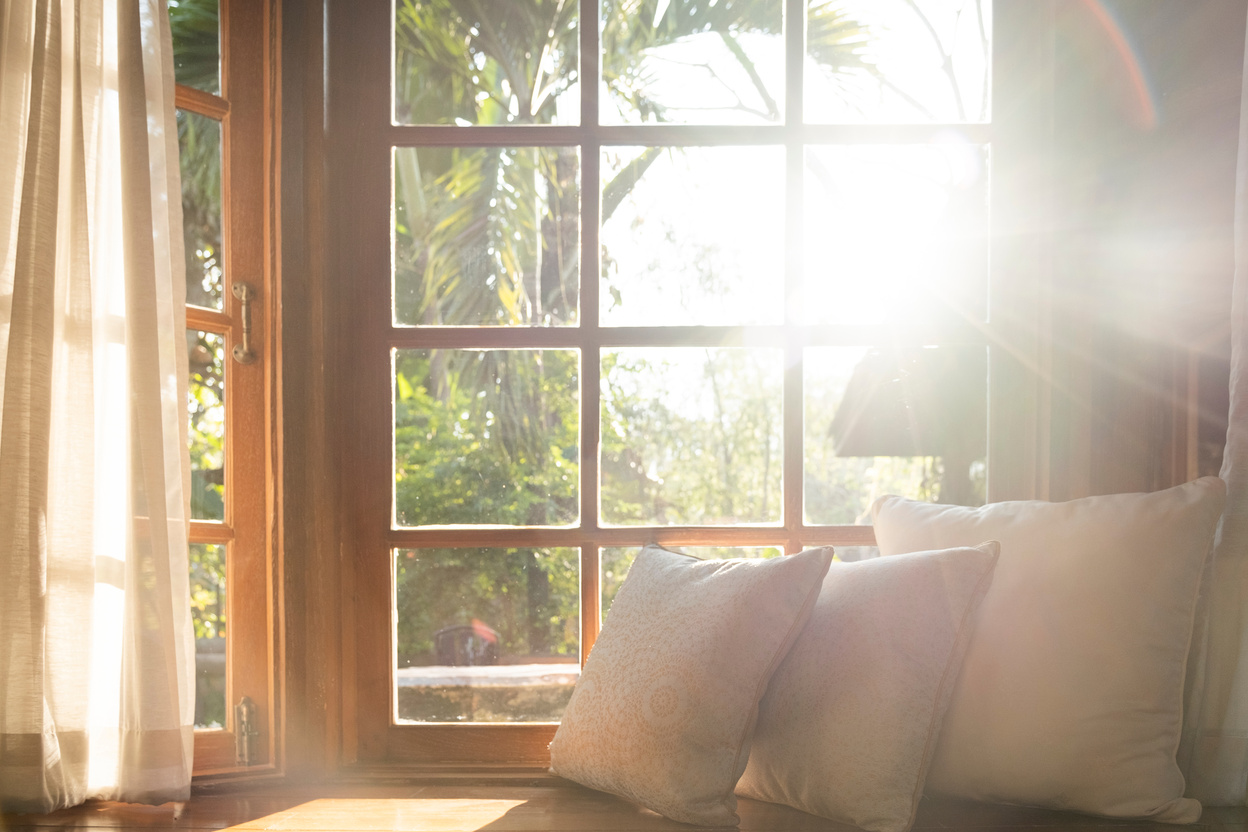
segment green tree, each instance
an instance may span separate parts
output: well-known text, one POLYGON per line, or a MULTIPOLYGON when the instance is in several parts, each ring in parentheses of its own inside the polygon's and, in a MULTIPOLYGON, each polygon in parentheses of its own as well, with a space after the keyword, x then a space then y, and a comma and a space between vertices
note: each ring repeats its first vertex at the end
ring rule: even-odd
POLYGON ((685 350, 607 352, 603 358, 602 435, 602 514, 607 522, 623 524, 720 524, 773 522, 781 519, 781 364, 743 349, 685 350), (686 394, 676 406, 671 395, 684 387, 686 394))
MULTIPOLYGON (((579 298, 579 161, 575 149, 425 148, 395 151, 395 315, 398 322, 412 324, 564 325, 576 322, 579 298)), ((403 524, 482 522, 530 525, 571 522, 577 515, 576 363, 548 350, 536 363, 518 352, 498 351, 403 353, 396 362, 396 518, 403 524)), ((396 15, 396 118, 406 123, 554 123, 577 81, 577 4, 572 0, 518 0, 494 4, 478 0, 399 0, 396 15)), ((439 553, 445 589, 429 580, 428 558, 397 558, 401 660, 418 663, 433 630, 492 614, 512 622, 516 614, 497 608, 498 599, 524 589, 528 633, 485 620, 505 634, 512 650, 540 652, 575 649, 550 631, 551 610, 559 621, 577 621, 577 564, 531 550, 467 557, 439 553)), ((696 34, 715 33, 757 78, 738 40, 745 33, 779 33, 779 4, 728 0, 658 15, 659 0, 605 4, 603 76, 621 106, 662 121, 662 103, 647 96, 637 58, 647 50, 696 34)), ((659 154, 650 148, 605 187, 604 220, 659 154)), ((857 45, 845 38, 844 60, 856 62, 857 45)))
MULTIPOLYGON (((575 150, 455 149, 396 150, 396 318, 411 324, 566 324, 575 320, 578 289, 578 166, 575 150)), ((578 40, 575 0, 511 0, 503 4, 476 0, 398 0, 395 36, 395 117, 402 123, 534 124, 558 122, 560 101, 575 90, 578 40)), ((752 81, 772 120, 779 117, 778 107, 741 42, 746 35, 780 35, 782 24, 781 4, 756 0, 724 0, 709 4, 668 3, 664 0, 604 1, 602 74, 611 104, 644 120, 665 121, 669 113, 649 91, 644 54, 698 35, 721 39, 752 81)), ((810 8, 810 52, 827 72, 853 72, 868 68, 866 30, 847 16, 834 0, 821 0, 810 8)), ((604 186, 603 222, 662 151, 648 147, 604 186)))
MULTIPOLYGON (((180 110, 177 115, 187 303, 212 308, 221 305, 223 269, 222 257, 221 124, 208 117, 180 110)), ((224 361, 223 340, 213 334, 188 331, 189 387, 189 443, 193 471, 191 501, 193 518, 223 519, 223 453, 224 361)), ((217 0, 169 0, 168 7, 174 50, 175 77, 178 83, 211 92, 219 92, 219 25, 217 0)))
MULTIPOLYGON (((179 110, 177 116, 187 303, 210 307, 220 306, 223 271, 221 237, 221 124, 204 116, 179 110)), ((193 519, 224 519, 224 341, 218 334, 187 331, 189 442, 192 472, 190 502, 193 519)), ((214 93, 220 92, 218 0, 168 0, 176 82, 214 93)), ((189 550, 192 623, 203 648, 226 636, 226 546, 193 543, 189 550)), ((197 685, 196 725, 225 725, 225 678, 199 678, 197 685)))
MULTIPOLYGON (((575 148, 397 148, 394 157, 394 319, 404 325, 564 326, 578 322, 580 280, 579 245, 580 161, 575 148)), ((395 517, 401 525, 491 523, 523 525, 573 523, 579 510, 577 390, 581 371, 571 354, 547 350, 537 360, 523 351, 403 350, 395 362, 395 517)), ((612 523, 730 522, 779 519, 780 505, 779 377, 763 384, 739 350, 703 354, 702 379, 712 392, 703 410, 675 407, 648 388, 664 359, 608 355, 602 370, 602 513, 612 523)), ((546 124, 567 122, 577 107, 579 25, 576 0, 397 0, 395 39, 395 117, 402 124, 546 124)), ((498 630, 515 654, 557 655, 575 653, 575 642, 556 622, 576 622, 579 580, 575 559, 541 550, 500 549, 397 553, 400 663, 433 662, 431 635, 438 629, 479 619, 498 630)), ((603 0, 601 73, 608 104, 629 122, 664 122, 682 117, 656 93, 648 57, 692 39, 712 39, 727 49, 761 104, 741 104, 752 118, 776 122, 781 107, 747 48, 751 38, 782 35, 782 3, 737 0, 697 4, 662 0, 603 0)), ((936 461, 826 460, 834 463, 808 482, 820 501, 839 501, 835 523, 860 520, 862 490, 883 487, 921 496, 930 485, 936 461)), ((886 81, 871 62, 871 32, 834 0, 812 2, 807 23, 809 57, 828 75, 886 81)), ((665 149, 645 147, 603 184, 601 220, 606 223, 665 149)), ((807 456, 822 461, 826 449, 808 446, 807 456)))

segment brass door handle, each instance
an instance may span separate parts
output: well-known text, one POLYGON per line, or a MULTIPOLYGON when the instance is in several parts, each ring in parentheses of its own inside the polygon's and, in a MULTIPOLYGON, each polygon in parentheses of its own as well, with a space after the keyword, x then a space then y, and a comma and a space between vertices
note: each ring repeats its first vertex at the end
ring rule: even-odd
POLYGON ((234 359, 241 364, 250 364, 257 361, 258 355, 251 345, 252 325, 251 303, 257 295, 256 291, 250 284, 239 281, 232 284, 232 293, 241 301, 241 343, 234 345, 232 352, 234 359))

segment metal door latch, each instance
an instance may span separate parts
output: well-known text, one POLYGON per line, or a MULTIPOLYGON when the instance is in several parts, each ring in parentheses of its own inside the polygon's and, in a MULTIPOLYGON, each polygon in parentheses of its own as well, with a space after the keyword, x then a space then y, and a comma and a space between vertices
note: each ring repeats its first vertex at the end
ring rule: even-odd
POLYGON ((252 316, 251 303, 257 297, 257 292, 250 284, 240 281, 232 283, 232 292, 241 303, 241 343, 235 345, 232 350, 232 355, 237 362, 246 365, 254 362, 258 356, 251 343, 252 327, 252 316))
POLYGON ((236 744, 236 762, 242 766, 251 766, 257 762, 257 748, 260 732, 257 724, 258 720, 256 705, 248 696, 243 696, 239 703, 234 707, 234 724, 236 744))

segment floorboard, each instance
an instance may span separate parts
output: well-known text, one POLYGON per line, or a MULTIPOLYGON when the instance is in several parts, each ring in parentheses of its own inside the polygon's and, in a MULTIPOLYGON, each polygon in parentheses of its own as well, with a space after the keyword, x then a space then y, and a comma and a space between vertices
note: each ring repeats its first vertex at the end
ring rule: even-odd
MULTIPOLYGON (((695 827, 669 821, 626 801, 543 774, 481 776, 381 774, 374 771, 319 785, 201 786, 186 803, 157 806, 96 802, 46 815, 0 815, 0 829, 10 832, 49 832, 53 829, 113 832, 120 830, 215 830, 305 832, 591 832, 688 832, 695 827)), ((1050 811, 924 798, 915 825, 915 830, 972 830, 976 832, 1178 832, 1183 827, 1107 819, 1050 811)), ((853 829, 779 805, 742 799, 739 806, 742 832, 848 832, 853 829)), ((1190 832, 1248 832, 1248 809, 1208 808, 1190 832)))

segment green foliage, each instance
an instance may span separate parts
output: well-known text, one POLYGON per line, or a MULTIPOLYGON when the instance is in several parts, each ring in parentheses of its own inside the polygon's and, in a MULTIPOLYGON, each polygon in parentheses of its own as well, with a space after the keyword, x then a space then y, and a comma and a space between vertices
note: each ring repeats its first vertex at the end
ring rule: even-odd
MULTIPOLYGON (((549 525, 575 522, 578 513, 579 425, 579 369, 575 352, 477 351, 461 354, 450 372, 445 352, 399 351, 395 364, 395 437, 396 519, 402 525, 457 524, 549 525)), ((400 666, 434 663, 433 636, 441 628, 481 621, 499 633, 501 653, 508 656, 577 656, 579 647, 579 562, 576 550, 466 550, 400 551, 396 556, 397 652, 400 666)))
MULTIPOLYGON (((222 291, 221 124, 207 117, 184 111, 177 111, 187 303, 219 309, 222 291)), ((189 379, 188 391, 189 443, 192 470, 191 517, 198 519, 223 520, 224 446, 224 363, 223 340, 215 334, 187 332, 189 379)), ((216 0, 183 0, 169 5, 178 81, 205 89, 216 89, 218 53, 216 0)))
POLYGON ((398 0, 396 12, 395 42, 396 68, 396 120, 405 123, 446 123, 460 120, 476 124, 519 123, 548 123, 554 120, 556 99, 575 83, 578 45, 576 0, 511 0, 502 3, 483 0, 398 0))
MULTIPOLYGON (((395 155, 395 319, 406 324, 464 325, 567 324, 576 321, 579 275, 579 164, 575 149, 399 149, 395 155)), ((577 78, 578 22, 575 0, 399 0, 395 13, 395 118, 404 123, 524 124, 558 122, 561 96, 570 107, 577 78)), ((781 4, 772 0, 722 0, 713 4, 676 2, 659 15, 661 0, 623 0, 602 4, 602 77, 613 105, 644 120, 666 120, 665 109, 647 91, 650 82, 643 59, 648 52, 692 37, 711 35, 722 39, 766 101, 772 98, 738 40, 745 35, 780 35, 782 24, 781 4)), ((817 58, 828 72, 862 68, 864 30, 840 14, 835 25, 823 25, 817 31, 817 58)), ((658 155, 659 148, 649 149, 604 186, 603 222, 658 155)))
POLYGON ((448 549, 440 550, 398 550, 395 561, 398 667, 435 664, 434 633, 446 627, 483 622, 498 633, 500 653, 504 661, 509 657, 577 657, 579 653, 579 561, 576 549, 448 549))
POLYGON ((433 148, 396 150, 395 319, 406 324, 473 325, 561 325, 576 321, 579 250, 579 160, 575 148, 433 148))
POLYGON ((838 0, 816 0, 808 6, 807 21, 807 51, 818 66, 827 74, 833 75, 855 70, 874 71, 874 66, 867 57, 872 32, 849 15, 838 0))
POLYGON ((602 372, 602 514, 606 522, 622 524, 720 524, 773 522, 781 520, 781 380, 778 362, 770 365, 746 349, 625 351, 604 354, 602 372), (695 385, 699 395, 696 401, 688 400, 695 385))
MULTIPOLYGON (((223 264, 221 260, 221 124, 203 116, 178 110, 177 116, 187 296, 187 303, 213 308, 220 307, 223 264)), ((224 339, 211 333, 188 331, 188 441, 192 471, 190 505, 192 518, 220 520, 224 517, 223 495, 224 427, 224 339)), ((226 637, 225 545, 191 544, 189 552, 192 625, 200 648, 213 655, 196 676, 196 726, 221 728, 226 722, 224 665, 211 662, 218 654, 224 659, 222 640, 226 637), (216 651, 205 645, 219 645, 216 651)), ((178 83, 213 93, 220 92, 218 0, 168 0, 174 55, 175 77, 178 83)))
MULTIPOLYGON (((395 320, 404 325, 567 326, 579 316, 580 161, 575 148, 429 148, 395 150, 395 320)), ((400 525, 489 524, 524 526, 570 524, 579 516, 579 364, 574 351, 399 350, 395 357, 395 518, 400 525)), ((665 357, 622 352, 602 356, 601 517, 620 524, 776 522, 781 516, 781 369, 761 368, 743 349, 700 352, 692 375, 708 392, 699 403, 667 395, 665 357)), ((549 124, 575 120, 579 37, 576 0, 396 0, 395 117, 402 124, 549 124)), ((396 552, 395 571, 399 665, 436 662, 432 637, 442 628, 480 621, 499 632, 503 656, 574 656, 578 650, 579 566, 574 550, 454 549, 396 552)), ((767 89, 745 46, 750 37, 781 35, 782 3, 772 1, 603 0, 601 72, 610 105, 633 122, 662 122, 677 117, 654 92, 648 54, 693 38, 716 37, 752 82, 770 121, 779 120, 776 91, 767 89)), ((860 523, 873 495, 885 489, 924 498, 938 497, 939 460, 836 459, 825 431, 807 434, 806 461, 810 513, 815 522, 860 523)), ((868 31, 835 0, 816 0, 809 8, 808 41, 811 58, 829 75, 872 75, 868 31)), ((647 147, 603 184, 601 222, 605 222, 665 149, 647 147)), ((608 604, 636 550, 606 550, 603 593, 608 604)), ((807 405, 833 411, 840 392, 813 390, 807 405)))
POLYGON ((173 40, 175 78, 178 83, 213 93, 220 93, 219 73, 220 53, 219 28, 219 0, 168 0, 168 11, 173 40))
POLYGON ((569 351, 462 351, 457 357, 457 370, 448 372, 446 352, 404 351, 397 353, 395 375, 395 442, 396 520, 402 525, 461 524, 555 525, 575 522, 579 509, 577 498, 579 458, 578 364, 576 354, 569 351))
POLYGON ((226 546, 210 544, 191 544, 191 570, 190 574, 192 619, 196 639, 226 638, 225 559, 226 546))
MULTIPOLYGON (((221 124, 208 117, 179 110, 177 116, 188 303, 219 309, 222 270, 221 219, 221 124)), ((219 68, 220 56, 218 0, 168 0, 168 6, 173 45, 176 82, 213 93, 219 92, 219 68)))
POLYGON ((188 412, 189 424, 188 441, 192 472, 191 515, 193 519, 224 520, 224 365, 225 361, 224 338, 212 333, 187 331, 189 373, 188 394, 188 412))
POLYGON ((755 0, 722 0, 716 3, 669 2, 665 0, 602 0, 602 53, 601 74, 614 106, 644 122, 669 120, 666 108, 651 92, 654 80, 643 59, 651 51, 698 35, 715 34, 725 43, 753 81, 762 100, 767 103, 769 120, 778 120, 779 110, 771 91, 766 88, 738 39, 742 34, 751 33, 778 35, 782 33, 783 12, 781 3, 755 0))
POLYGON ((204 116, 179 110, 177 114, 182 198, 184 253, 186 269, 187 302, 198 306, 221 308, 223 265, 222 258, 221 127, 219 123, 204 116))

